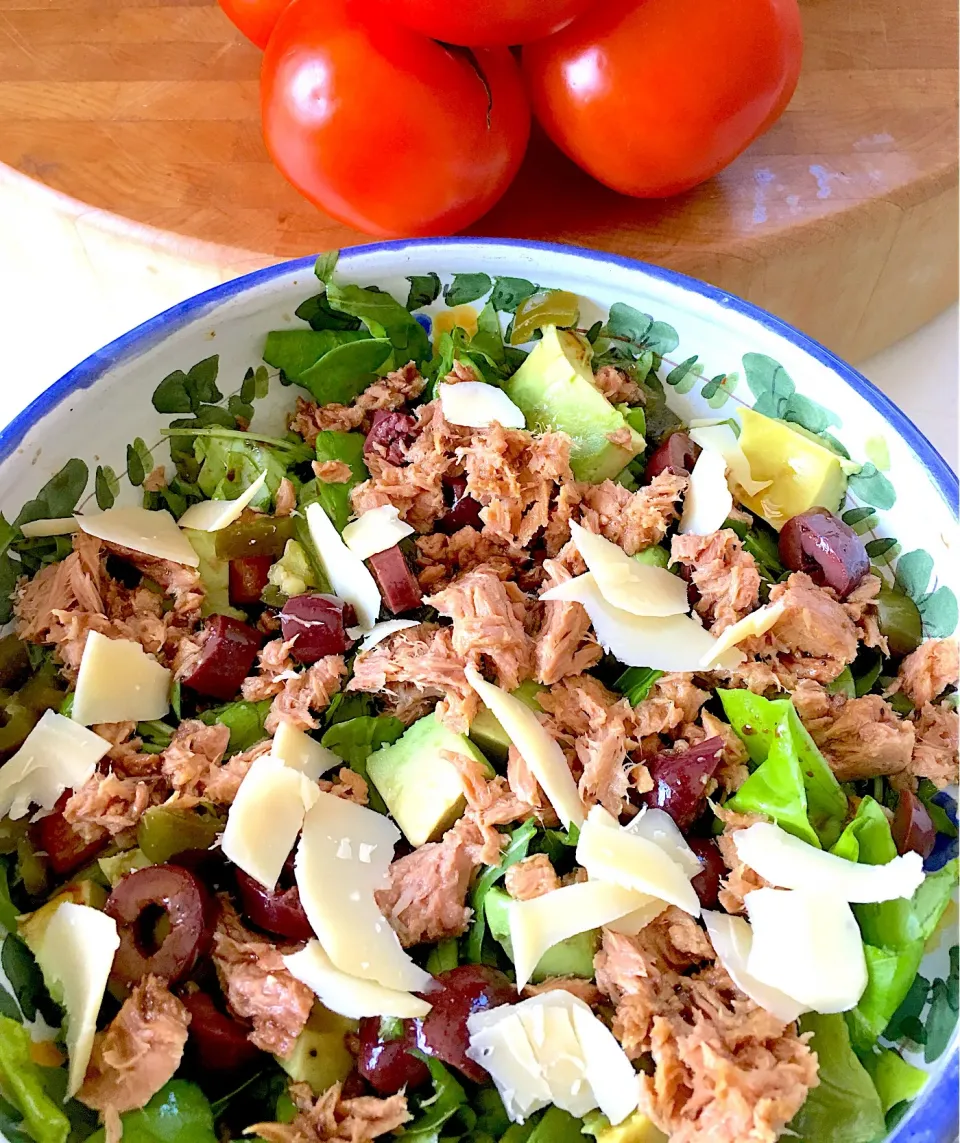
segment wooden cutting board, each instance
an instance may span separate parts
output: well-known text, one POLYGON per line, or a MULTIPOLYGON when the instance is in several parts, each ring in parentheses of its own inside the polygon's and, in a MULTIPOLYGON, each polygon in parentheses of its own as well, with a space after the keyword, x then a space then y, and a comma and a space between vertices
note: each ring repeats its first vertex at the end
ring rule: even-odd
MULTIPOLYGON (((621 197, 591 181, 541 137, 535 137, 522 170, 503 200, 470 232, 581 244, 634 256, 700 277, 770 309, 855 361, 915 330, 957 297, 957 9, 955 0, 802 0, 806 40, 805 69, 795 98, 779 124, 718 178, 672 201, 647 202, 621 197)), ((74 198, 140 224, 139 239, 226 267, 275 260, 366 240, 303 201, 270 165, 259 132, 257 75, 260 57, 209 0, 0 0, 0 160, 74 198)), ((698 84, 678 60, 676 83, 698 84)))

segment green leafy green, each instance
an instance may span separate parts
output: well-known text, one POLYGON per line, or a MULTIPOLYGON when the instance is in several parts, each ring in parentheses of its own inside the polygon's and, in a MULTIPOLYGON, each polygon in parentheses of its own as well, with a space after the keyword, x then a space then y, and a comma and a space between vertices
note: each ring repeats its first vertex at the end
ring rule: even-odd
POLYGON ((454 938, 448 938, 432 946, 426 962, 426 971, 435 976, 439 973, 455 968, 459 963, 459 952, 458 941, 454 938))
POLYGON ((412 1053, 425 1062, 429 1070, 433 1086, 433 1094, 419 1100, 420 1114, 404 1129, 403 1138, 418 1143, 439 1143, 442 1128, 454 1116, 463 1109, 468 1110, 466 1092, 452 1073, 440 1061, 413 1048, 412 1053))
POLYGON ((890 1049, 884 1049, 877 1053, 870 1053, 862 1058, 862 1063, 872 1079, 878 1094, 884 1114, 901 1102, 913 1100, 920 1093, 929 1077, 926 1072, 906 1062, 897 1052, 890 1049))
POLYGON ((282 440, 270 445, 250 434, 239 433, 233 430, 213 429, 195 435, 193 450, 199 469, 196 480, 199 488, 206 498, 224 500, 235 499, 255 482, 262 473, 266 472, 266 482, 251 502, 253 508, 268 510, 283 478, 287 476, 292 466, 312 458, 312 452, 306 445, 282 440))
POLYGON ((223 399, 216 383, 219 367, 219 355, 213 355, 196 363, 187 373, 177 370, 168 375, 159 383, 152 396, 153 407, 159 413, 197 413, 201 405, 215 403, 223 399))
POLYGON ((244 751, 264 740, 267 736, 264 725, 273 700, 266 699, 258 702, 239 700, 209 709, 198 715, 199 719, 207 725, 223 725, 228 727, 230 734, 228 745, 228 753, 232 754, 244 751))
POLYGON ((787 831, 817 847, 832 845, 841 834, 847 807, 846 796, 813 740, 802 724, 790 700, 768 700, 744 690, 719 690, 719 695, 729 722, 745 744, 751 759, 758 767, 726 805, 737 812, 765 814, 787 831))
POLYGON ((505 350, 499 318, 492 304, 488 302, 483 308, 478 317, 478 330, 471 340, 471 349, 482 354, 487 360, 501 366, 505 357, 505 350))
POLYGON ((632 706, 636 706, 647 697, 657 681, 665 672, 649 668, 629 668, 620 675, 614 684, 614 688, 626 697, 632 706))
POLYGON ((42 974, 32 953, 24 942, 11 932, 4 938, 0 958, 0 963, 13 991, 25 1019, 32 1022, 36 1017, 38 1010, 50 1015, 52 1010, 50 998, 43 980, 42 974))
POLYGON ((0 925, 7 932, 17 933, 17 917, 23 911, 15 905, 11 897, 10 886, 10 864, 13 857, 2 857, 0 861, 0 925))
POLYGON ((0 1084, 4 1097, 22 1117, 24 1124, 36 1143, 65 1143, 70 1130, 70 1123, 67 1117, 46 1092, 41 1068, 30 1057, 30 1035, 21 1024, 5 1016, 0 1016, 0 1084))
POLYGON ((361 324, 359 319, 333 309, 328 301, 325 292, 306 299, 294 312, 297 317, 306 322, 315 330, 359 330, 361 324))
POLYGON ((937 871, 927 874, 923 881, 916 891, 912 900, 912 908, 918 923, 920 939, 925 942, 934 934, 958 884, 958 870, 960 866, 958 859, 954 858, 937 871))
POLYGON ((905 997, 916 977, 923 955, 923 943, 918 941, 897 949, 881 948, 865 943, 863 947, 867 970, 867 985, 855 1008, 845 1014, 853 1046, 861 1054, 871 1050, 905 997))
POLYGON ((414 275, 406 277, 410 285, 406 305, 407 310, 414 311, 434 302, 439 295, 441 287, 439 276, 433 271, 425 275, 414 275))
MULTIPOLYGON (((214 1117, 210 1103, 196 1085, 182 1079, 174 1079, 164 1086, 142 1109, 125 1113, 121 1116, 124 1143, 187 1143, 218 1143, 214 1128, 214 1117)), ((104 1143, 104 1133, 102 1129, 90 1136, 89 1143, 104 1143)))
POLYGON ((804 1143, 875 1143, 885 1133, 885 1122, 880 1099, 870 1077, 851 1048, 847 1027, 842 1015, 824 1015, 809 1013, 800 1018, 801 1031, 814 1033, 810 1045, 817 1054, 819 1062, 819 1085, 810 1090, 802 1107, 789 1126, 804 1143))
POLYGON ((13 527, 18 528, 26 523, 41 520, 65 517, 73 514, 86 487, 89 475, 88 466, 81 460, 74 458, 67 461, 61 469, 41 488, 36 497, 24 504, 14 522, 13 527))
POLYGON ((339 331, 325 330, 319 331, 294 329, 273 331, 267 334, 262 356, 268 364, 282 371, 287 379, 296 381, 330 352, 344 345, 371 339, 367 331, 339 331))
POLYGON ((379 369, 392 359, 393 346, 390 340, 385 338, 367 338, 334 347, 297 378, 297 384, 309 391, 320 404, 349 404, 377 379, 379 369))
POLYGON ((328 286, 331 281, 339 258, 339 250, 333 250, 321 253, 317 258, 314 267, 314 274, 321 282, 328 286))
POLYGON ((430 346, 428 337, 422 326, 410 312, 387 293, 374 291, 351 285, 341 287, 334 283, 329 283, 327 291, 327 299, 332 307, 361 319, 376 339, 386 337, 392 344, 397 352, 397 359, 400 365, 411 359, 419 364, 428 360, 430 356, 430 346))
POLYGON ((897 1041, 905 1038, 919 1044, 924 1042, 926 1034, 920 1018, 931 989, 931 983, 919 973, 914 979, 899 1007, 891 1019, 884 1033, 886 1040, 897 1041))
POLYGON ((528 1139, 528 1143, 583 1143, 583 1122, 557 1106, 552 1106, 546 1110, 528 1139))
POLYGON ((340 461, 348 465, 351 473, 349 481, 337 483, 327 482, 317 477, 317 498, 340 533, 346 525, 351 515, 350 492, 353 487, 367 479, 369 474, 362 457, 366 438, 362 433, 327 430, 318 433, 316 444, 316 457, 318 461, 340 461))
MULTIPOLYGON (((404 728, 400 719, 386 716, 362 716, 339 722, 327 728, 321 739, 321 744, 331 750, 367 781, 367 758, 382 746, 394 743, 402 735, 404 728)), ((369 803, 372 809, 382 813, 386 813, 386 806, 375 786, 369 783, 369 803)))
POLYGON ((535 819, 529 819, 512 831, 509 842, 497 866, 488 866, 475 883, 471 896, 473 915, 469 932, 467 936, 464 959, 471 963, 481 963, 483 954, 483 944, 486 931, 484 904, 489 891, 505 876, 507 869, 526 857, 532 840, 537 830, 535 819))
POLYGON ((856 688, 855 681, 848 665, 836 679, 827 686, 828 693, 833 694, 842 694, 849 698, 856 698, 856 688))
POLYGON ((453 306, 470 303, 484 296, 491 288, 492 283, 490 278, 486 273, 476 273, 456 274, 453 278, 451 283, 444 288, 443 295, 445 303, 449 306, 453 306))
POLYGON ((529 297, 539 289, 537 285, 526 279, 511 277, 497 277, 494 282, 494 286, 490 299, 490 304, 499 312, 514 313, 519 304, 529 297))

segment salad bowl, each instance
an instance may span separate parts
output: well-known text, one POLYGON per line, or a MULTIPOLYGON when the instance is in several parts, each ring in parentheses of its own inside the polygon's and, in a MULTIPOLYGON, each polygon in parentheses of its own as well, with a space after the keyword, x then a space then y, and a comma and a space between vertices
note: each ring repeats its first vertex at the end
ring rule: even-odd
MULTIPOLYGON (((642 333, 656 349, 656 366, 670 408, 685 422, 723 419, 743 405, 823 437, 843 459, 848 482, 843 518, 858 528, 875 571, 912 598, 920 613, 925 638, 954 636, 958 617, 952 582, 956 560, 958 478, 909 419, 861 375, 818 344, 770 314, 706 284, 632 260, 575 248, 529 242, 464 238, 380 243, 341 251, 336 273, 339 282, 385 289, 402 302, 412 283, 436 275, 450 305, 478 300, 499 279, 523 279, 571 292, 581 298, 580 325, 591 328, 618 302, 650 320, 642 333)), ((79 502, 80 511, 103 507, 102 482, 119 505, 137 503, 145 470, 166 459, 163 433, 170 421, 150 401, 159 381, 216 355, 220 388, 239 393, 247 369, 260 365, 266 331, 302 328, 295 311, 317 289, 313 259, 301 259, 252 273, 183 302, 117 339, 64 375, 0 432, 0 511, 8 520, 74 457, 85 462, 92 477, 79 502)), ((885 1137, 891 1143, 942 1143, 955 1136, 958 1074, 956 1027, 943 1050, 928 1060, 916 1041, 902 1045, 907 1059, 930 1073, 926 1085, 885 1137)), ((926 983, 941 982, 925 1003, 936 1003, 957 960, 944 933, 929 944, 919 972, 926 983)), ((254 425, 259 433, 281 434, 293 398, 284 386, 275 384, 257 407, 254 425)), ((434 299, 416 312, 428 332, 449 308, 434 290, 434 299)), ((957 846, 942 837, 926 868, 938 869, 955 856, 957 846)), ((926 1019, 930 1009, 921 1006, 914 1019, 926 1019)))

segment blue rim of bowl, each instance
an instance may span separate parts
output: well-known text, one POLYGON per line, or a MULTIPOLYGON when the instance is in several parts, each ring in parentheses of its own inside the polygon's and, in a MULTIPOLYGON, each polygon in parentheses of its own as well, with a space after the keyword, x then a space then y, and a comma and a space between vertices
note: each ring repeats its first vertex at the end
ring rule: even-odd
MULTIPOLYGON (((700 296, 749 319, 793 344, 836 374, 878 412, 910 448, 949 507, 956 516, 960 488, 956 474, 916 425, 873 383, 818 342, 758 306, 692 277, 624 256, 571 245, 513 239, 458 237, 396 240, 343 248, 340 255, 346 263, 352 255, 435 247, 483 245, 563 255, 637 271, 700 296)), ((191 321, 248 290, 297 271, 312 273, 315 255, 283 262, 252 272, 188 298, 133 328, 85 359, 42 392, 0 431, 0 463, 7 459, 31 429, 63 401, 94 384, 105 372, 149 349, 191 321)), ((935 1083, 913 1105, 906 1119, 896 1126, 885 1143, 945 1143, 956 1136, 959 1055, 956 1049, 935 1083)))

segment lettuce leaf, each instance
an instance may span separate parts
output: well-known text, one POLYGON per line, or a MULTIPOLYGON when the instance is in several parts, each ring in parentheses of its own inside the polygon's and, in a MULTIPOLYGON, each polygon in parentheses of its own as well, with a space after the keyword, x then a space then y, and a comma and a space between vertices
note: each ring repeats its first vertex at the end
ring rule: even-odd
POLYGON ((266 363, 282 371, 288 380, 297 381, 301 375, 317 364, 325 355, 342 345, 369 339, 370 335, 366 331, 316 330, 291 329, 271 331, 267 334, 262 356, 266 363))
POLYGON ((402 1139, 423 1143, 439 1143, 441 1130, 450 1119, 463 1109, 471 1124, 476 1120, 475 1114, 468 1108, 466 1091, 452 1073, 440 1061, 415 1049, 412 1053, 424 1061, 430 1072, 433 1088, 433 1094, 419 1100, 420 1113, 404 1130, 402 1139))
POLYGON ((936 930, 958 883, 958 872, 960 861, 955 858, 935 872, 927 874, 923 881, 916 891, 912 900, 912 907, 918 923, 920 939, 926 942, 936 930))
POLYGON ((369 474, 363 459, 363 450, 366 438, 362 433, 326 430, 319 433, 316 442, 316 457, 318 461, 340 461, 347 464, 351 471, 351 479, 342 483, 328 483, 318 478, 316 484, 317 498, 340 533, 346 525, 351 515, 350 492, 353 487, 367 479, 369 474))
POLYGON ((309 450, 281 450, 268 447, 252 438, 243 439, 234 435, 212 433, 197 437, 194 444, 195 457, 200 466, 197 482, 201 491, 210 499, 228 500, 237 498, 265 471, 267 475, 265 484, 251 502, 251 507, 267 512, 282 480, 287 474, 288 466, 296 460, 309 458, 309 450))
POLYGON ((65 1143, 70 1131, 69 1119, 46 1093, 42 1070, 33 1060, 30 1054, 30 1035, 22 1025, 7 1017, 0 1017, 0 1089, 4 1099, 20 1113, 24 1124, 37 1143, 65 1143))
MULTIPOLYGON (((393 743, 402 735, 404 727, 399 719, 387 716, 361 716, 336 723, 327 729, 321 739, 321 744, 331 750, 346 762, 348 766, 367 781, 367 758, 382 746, 393 743)), ((369 807, 381 813, 386 813, 386 806, 376 787, 369 783, 369 807)))
MULTIPOLYGON (((211 1106, 199 1087, 184 1080, 169 1081, 142 1109, 125 1113, 121 1117, 123 1128, 123 1143, 198 1143, 218 1143, 211 1106)), ((101 1128, 90 1137, 87 1143, 104 1143, 104 1132, 101 1128)))
POLYGON ((239 700, 209 709, 198 715, 199 720, 208 725, 218 724, 227 726, 230 732, 227 753, 232 754, 244 751, 264 740, 267 736, 264 725, 272 703, 271 698, 256 702, 239 700))
POLYGON ((863 1054, 871 1050, 906 996, 917 975, 923 956, 923 941, 915 941, 902 948, 886 949, 863 943, 868 976, 867 986, 855 1008, 845 1014, 852 1044, 857 1052, 863 1054))
POLYGON ((424 329, 412 314, 389 294, 381 291, 330 282, 327 287, 326 297, 329 304, 333 309, 360 319, 374 337, 388 339, 396 351, 396 362, 401 365, 410 360, 420 364, 430 359, 431 353, 430 342, 424 329))
POLYGON ((800 1019, 801 1031, 814 1033, 810 1045, 818 1055, 820 1084, 808 1093, 806 1100, 790 1126, 800 1140, 810 1143, 874 1143, 885 1134, 885 1121, 880 1098, 868 1073, 858 1059, 851 1046, 847 1026, 842 1015, 823 1015, 809 1012, 800 1019))
POLYGON ((928 1078, 928 1073, 906 1062, 897 1052, 890 1049, 885 1049, 878 1053, 872 1053, 861 1060, 870 1075, 880 1098, 882 1108, 885 1114, 898 1104, 907 1101, 911 1101, 920 1093, 928 1078))
POLYGON ((789 700, 768 700, 745 690, 719 690, 719 694, 728 720, 745 745, 756 770, 726 805, 735 812, 764 814, 786 830, 818 848, 831 846, 840 835, 847 809, 847 799, 835 777, 801 721, 789 700))

